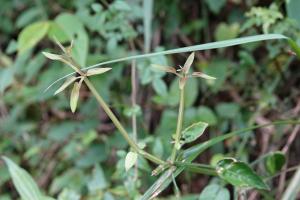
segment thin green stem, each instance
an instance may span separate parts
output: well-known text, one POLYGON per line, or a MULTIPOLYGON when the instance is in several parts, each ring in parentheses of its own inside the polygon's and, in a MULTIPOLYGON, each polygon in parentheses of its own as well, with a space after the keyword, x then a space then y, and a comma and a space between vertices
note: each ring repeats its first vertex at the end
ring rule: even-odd
POLYGON ((204 174, 209 175, 217 176, 217 172, 216 172, 215 168, 209 165, 196 163, 180 162, 175 162, 174 164, 179 167, 185 167, 186 170, 196 173, 204 174))
POLYGON ((176 132, 175 137, 175 141, 172 152, 171 159, 172 164, 175 161, 177 152, 180 145, 181 132, 182 128, 183 121, 184 107, 184 86, 181 90, 180 88, 180 102, 178 116, 176 132))
POLYGON ((134 151, 135 151, 142 156, 156 164, 164 164, 165 162, 157 157, 139 148, 138 146, 129 135, 125 129, 117 118, 109 107, 102 98, 88 78, 85 78, 84 80, 87 86, 95 97, 100 105, 106 113, 110 118, 116 127, 120 132, 125 139, 134 151))

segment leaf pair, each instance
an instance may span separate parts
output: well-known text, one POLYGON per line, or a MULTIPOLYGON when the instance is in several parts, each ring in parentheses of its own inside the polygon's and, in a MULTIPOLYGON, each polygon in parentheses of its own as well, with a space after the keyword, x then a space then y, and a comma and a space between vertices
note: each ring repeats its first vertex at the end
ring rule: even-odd
POLYGON ((161 71, 174 74, 180 78, 179 83, 179 88, 182 89, 184 88, 185 84, 187 79, 193 77, 198 77, 210 80, 212 79, 216 79, 217 78, 208 75, 201 72, 194 72, 190 74, 189 73, 190 68, 194 60, 195 54, 194 52, 190 54, 185 63, 183 67, 180 66, 180 69, 177 69, 177 70, 173 67, 160 65, 156 64, 152 64, 152 67, 160 71, 161 71))
POLYGON ((63 52, 64 53, 60 55, 58 54, 54 54, 46 52, 42 53, 48 58, 52 60, 57 60, 62 62, 66 64, 72 68, 76 73, 76 76, 73 76, 69 78, 64 82, 60 88, 55 91, 54 95, 58 94, 59 93, 66 89, 67 87, 73 83, 73 88, 71 92, 70 99, 70 107, 72 112, 75 113, 78 102, 80 90, 83 80, 87 77, 104 73, 112 69, 110 68, 96 68, 90 69, 85 72, 81 71, 80 68, 75 62, 72 58, 71 53, 73 45, 73 41, 69 47, 65 48, 60 42, 56 40, 57 45, 58 45, 63 52))

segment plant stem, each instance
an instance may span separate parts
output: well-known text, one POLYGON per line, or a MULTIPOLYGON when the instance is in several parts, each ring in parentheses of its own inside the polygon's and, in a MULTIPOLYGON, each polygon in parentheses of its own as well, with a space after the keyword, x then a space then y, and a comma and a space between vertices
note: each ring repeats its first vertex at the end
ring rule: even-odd
POLYGON ((178 116, 176 132, 175 137, 175 141, 172 152, 171 158, 171 162, 174 163, 178 149, 178 148, 180 144, 181 133, 183 120, 184 108, 184 86, 181 90, 180 88, 180 102, 178 116))
POLYGON ((216 172, 215 168, 209 165, 196 163, 180 162, 175 162, 174 164, 179 167, 185 167, 186 170, 196 173, 204 174, 209 175, 217 176, 217 172, 216 172))
MULTIPOLYGON (((132 108, 135 108, 137 104, 136 105, 137 89, 137 84, 136 80, 137 76, 136 69, 136 62, 134 59, 131 64, 131 84, 132 88, 131 97, 132 108)), ((135 111, 132 115, 132 125, 133 139, 136 144, 138 140, 137 135, 137 117, 135 111)), ((137 180, 138 176, 138 162, 136 162, 134 168, 134 180, 137 180)))
POLYGON ((156 164, 162 164, 166 163, 164 161, 149 153, 139 148, 137 144, 134 142, 125 129, 117 118, 109 107, 102 98, 88 78, 85 78, 84 80, 87 86, 95 97, 100 105, 101 106, 117 128, 128 143, 133 149, 137 153, 156 164))

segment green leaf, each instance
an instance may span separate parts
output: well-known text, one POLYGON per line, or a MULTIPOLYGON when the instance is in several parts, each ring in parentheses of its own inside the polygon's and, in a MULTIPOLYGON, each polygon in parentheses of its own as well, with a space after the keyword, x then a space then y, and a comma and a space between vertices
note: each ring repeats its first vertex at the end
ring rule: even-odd
POLYGON ((125 167, 126 171, 127 171, 132 167, 134 166, 137 160, 138 156, 138 154, 134 152, 128 152, 125 158, 125 167))
POLYGON ((89 180, 87 185, 90 192, 94 192, 105 189, 108 185, 108 183, 106 179, 102 167, 98 165, 96 165, 93 170, 93 175, 89 180))
POLYGON ((216 170, 219 176, 220 177, 224 180, 237 187, 255 188, 258 189, 269 190, 269 187, 263 181, 247 164, 243 162, 237 161, 235 159, 229 158, 225 158, 217 163, 216 170))
MULTIPOLYGON (((169 50, 151 53, 138 55, 130 56, 122 58, 112 60, 95 64, 91 66, 82 68, 82 70, 86 70, 108 64, 126 61, 139 59, 152 57, 161 55, 165 55, 172 54, 188 52, 205 50, 212 49, 222 48, 226 47, 255 42, 267 40, 278 39, 287 39, 289 38, 285 36, 280 34, 261 34, 263 35, 258 35, 245 37, 237 38, 229 40, 214 42, 203 44, 191 46, 180 48, 169 50)), ((47 91, 50 88, 55 84, 61 80, 75 73, 74 72, 69 74, 68 74, 58 79, 46 88, 47 91)))
MULTIPOLYGON (((72 14, 67 13, 63 13, 56 17, 55 21, 66 35, 69 39, 69 41, 73 40, 74 42, 74 46, 72 50, 72 53, 74 58, 79 64, 79 65, 83 66, 85 65, 88 51, 88 36, 84 28, 83 24, 78 18, 78 17, 72 14)), ((60 42, 64 42, 62 41, 60 40, 60 42)), ((60 39, 62 38, 57 38, 60 39)))
POLYGON ((79 96, 80 89, 82 81, 82 78, 79 82, 75 82, 73 88, 71 92, 70 100, 70 104, 71 110, 73 113, 76 111, 77 104, 79 96))
POLYGON ((225 5, 226 1, 227 0, 205 0, 205 2, 208 6, 210 10, 211 11, 216 14, 218 14, 223 6, 225 5))
POLYGON ((87 76, 90 76, 104 73, 112 69, 113 68, 93 68, 95 69, 91 69, 86 72, 87 76))
POLYGON ((208 123, 210 125, 215 125, 217 123, 217 119, 215 114, 209 107, 201 106, 198 109, 197 113, 197 117, 198 121, 202 121, 208 123))
POLYGON ((299 14, 300 1, 298 0, 286 0, 286 6, 288 17, 293 19, 297 21, 300 26, 300 12, 299 14))
POLYGON ((215 184, 211 184, 207 186, 206 186, 201 193, 198 200, 230 200, 230 194, 227 188, 225 188, 220 185, 215 184))
POLYGON ((142 112, 141 107, 139 105, 135 105, 131 107, 126 107, 124 110, 124 115, 126 115, 128 117, 132 117, 133 115, 140 116, 142 112))
MULTIPOLYGON (((190 79, 186 82, 185 87, 185 94, 184 92, 185 99, 185 103, 184 101, 185 107, 189 107, 192 106, 196 99, 198 95, 199 88, 199 84, 197 84, 197 80, 195 79, 190 79)), ((169 93, 166 104, 168 105, 175 106, 179 104, 180 92, 179 88, 178 87, 178 79, 174 79, 171 84, 169 91, 169 93)))
POLYGON ((237 37, 239 32, 239 25, 240 24, 236 23, 230 25, 225 23, 220 23, 217 27, 217 28, 215 32, 215 37, 217 41, 228 40, 228 39, 232 39, 237 37))
POLYGON ((223 117, 224 118, 234 118, 238 115, 239 111, 240 108, 238 104, 234 103, 219 103, 216 108, 216 110, 219 116, 223 117))
POLYGON ((165 82, 160 78, 155 79, 152 83, 152 85, 156 93, 161 96, 167 96, 168 92, 167 90, 167 86, 165 82))
POLYGON ((285 156, 282 152, 278 151, 277 152, 273 152, 267 157, 265 162, 265 166, 268 172, 273 175, 281 170, 286 161, 285 156))
POLYGON ((45 21, 41 22, 37 22, 32 24, 28 26, 24 29, 21 32, 18 37, 18 49, 19 53, 22 53, 27 50, 33 47, 47 34, 49 27, 49 23, 48 21, 45 21))
POLYGON ((14 185, 16 188, 19 194, 23 200, 40 200, 43 198, 41 193, 37 185, 33 179, 28 173, 28 172, 16 165, 13 161, 6 157, 2 157, 2 158, 5 162, 8 168, 10 174, 12 178, 14 185))
POLYGON ((17 19, 15 23, 16 27, 18 28, 22 28, 27 25, 31 23, 40 17, 41 11, 40 9, 36 7, 32 7, 32 8, 24 10, 24 11, 19 14, 17 19))
POLYGON ((58 41, 62 42, 65 42, 69 40, 69 38, 61 26, 61 25, 55 22, 50 22, 50 28, 49 26, 48 36, 50 39, 54 39, 55 37, 58 41))
POLYGON ((228 75, 230 70, 229 71, 228 66, 232 65, 232 63, 230 61, 222 59, 216 59, 206 65, 205 68, 203 70, 204 73, 209 75, 213 77, 217 77, 217 79, 213 80, 207 80, 206 82, 212 92, 216 92, 223 89, 225 81, 228 75))
POLYGON ((181 139, 183 143, 189 143, 194 141, 201 136, 204 132, 208 125, 207 123, 203 122, 197 122, 199 123, 195 123, 185 129, 182 133, 182 137, 181 139))

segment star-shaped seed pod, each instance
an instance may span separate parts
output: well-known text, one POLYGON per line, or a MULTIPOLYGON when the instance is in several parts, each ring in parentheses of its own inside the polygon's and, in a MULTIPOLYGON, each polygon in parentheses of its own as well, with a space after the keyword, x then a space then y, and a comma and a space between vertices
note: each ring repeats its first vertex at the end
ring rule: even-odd
POLYGON ((71 92, 70 99, 70 107, 73 114, 76 110, 77 105, 79 97, 80 88, 84 79, 87 77, 104 73, 112 69, 110 68, 96 68, 90 69, 85 72, 82 71, 79 66, 73 59, 71 53, 72 53, 73 41, 72 41, 70 46, 66 48, 57 40, 55 39, 57 44, 63 52, 63 54, 55 54, 46 52, 42 52, 46 57, 52 60, 57 60, 62 62, 66 64, 72 68, 76 73, 76 75, 69 78, 61 85, 61 87, 56 90, 54 94, 55 95, 61 92, 67 88, 67 87, 73 83, 73 88, 71 92))
POLYGON ((172 73, 179 77, 180 78, 179 83, 179 87, 181 90, 183 89, 188 78, 195 77, 203 78, 205 79, 212 80, 217 78, 208 75, 201 72, 194 72, 190 74, 189 71, 192 64, 194 60, 195 53, 193 52, 192 52, 187 59, 183 67, 179 66, 181 68, 176 70, 176 68, 169 66, 165 66, 156 64, 152 64, 152 67, 160 71, 163 71, 168 73, 172 73))

